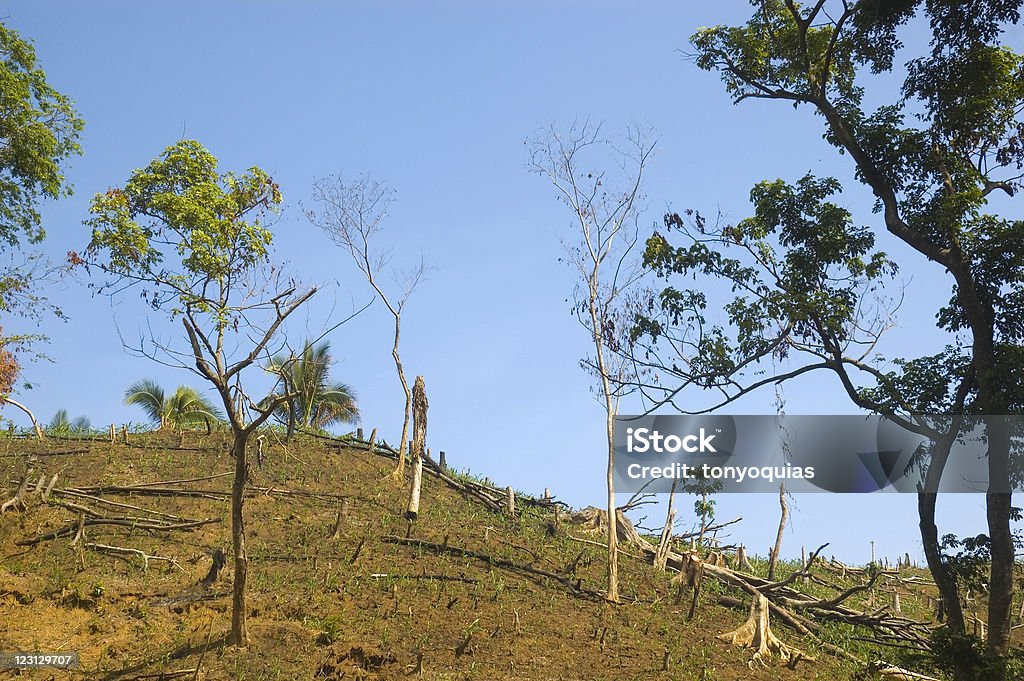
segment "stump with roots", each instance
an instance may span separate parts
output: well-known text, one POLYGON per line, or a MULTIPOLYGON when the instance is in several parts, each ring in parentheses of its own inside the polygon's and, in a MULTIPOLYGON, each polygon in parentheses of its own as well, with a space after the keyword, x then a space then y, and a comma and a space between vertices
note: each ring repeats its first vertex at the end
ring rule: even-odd
MULTIPOLYGON (((608 514, 606 510, 590 506, 572 514, 569 519, 580 531, 597 534, 607 534, 608 514)), ((649 543, 640 536, 632 523, 621 510, 616 509, 616 532, 618 540, 621 544, 649 547, 649 543)))
POLYGON ((720 634, 719 638, 733 645, 755 649, 749 664, 751 668, 757 663, 767 666, 767 661, 775 654, 792 669, 800 659, 813 660, 798 649, 791 649, 772 633, 769 622, 769 603, 765 596, 758 594, 753 597, 750 614, 746 622, 738 628, 728 633, 720 634))

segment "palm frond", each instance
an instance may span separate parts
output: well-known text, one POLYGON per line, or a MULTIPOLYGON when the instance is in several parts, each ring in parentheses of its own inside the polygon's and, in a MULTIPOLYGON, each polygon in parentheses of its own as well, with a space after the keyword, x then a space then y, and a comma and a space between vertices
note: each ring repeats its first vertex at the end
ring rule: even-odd
POLYGON ((131 406, 139 406, 158 427, 162 427, 166 423, 165 400, 165 393, 160 385, 149 379, 142 379, 130 385, 124 393, 124 404, 131 406))
POLYGON ((295 393, 294 397, 275 410, 275 416, 284 423, 292 417, 297 425, 309 428, 323 429, 336 422, 355 422, 358 418, 355 392, 346 383, 330 383, 330 368, 332 361, 329 342, 315 344, 307 340, 300 354, 288 356, 280 355, 273 357, 266 366, 266 370, 279 376, 279 386, 261 402, 264 406, 284 394, 295 393))

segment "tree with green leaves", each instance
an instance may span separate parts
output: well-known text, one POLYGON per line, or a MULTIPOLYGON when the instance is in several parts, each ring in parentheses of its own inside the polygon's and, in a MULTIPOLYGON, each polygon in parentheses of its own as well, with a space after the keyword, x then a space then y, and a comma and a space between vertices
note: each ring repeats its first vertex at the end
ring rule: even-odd
MULTIPOLYGON (((40 252, 25 252, 22 247, 38 245, 46 236, 38 209, 42 201, 70 195, 71 189, 64 176, 64 165, 71 156, 82 153, 78 141, 83 124, 70 99, 52 87, 38 62, 34 47, 12 30, 0 24, 0 250, 0 311, 5 317, 18 316, 36 324, 46 314, 63 315, 59 309, 49 304, 38 285, 54 275, 54 269, 40 252)), ((38 432, 39 428, 31 412, 10 397, 21 369, 18 357, 44 338, 35 332, 6 334, 0 329, 0 403, 8 402, 29 414, 38 432)))
MULTIPOLYGON (((843 188, 836 179, 807 176, 794 183, 778 180, 759 183, 750 194, 755 216, 731 225, 710 222, 697 212, 666 215, 665 230, 647 242, 647 265, 671 280, 636 326, 637 356, 673 376, 677 384, 662 396, 671 402, 684 384, 715 388, 726 403, 756 389, 821 369, 832 372, 855 405, 885 416, 932 440, 926 483, 919 494, 920 525, 927 561, 947 608, 949 631, 962 640, 967 633, 956 579, 942 550, 935 522, 936 489, 961 419, 949 419, 946 428, 920 418, 920 414, 1020 414, 1024 406, 1024 222, 1001 214, 991 199, 1013 197, 1020 188, 1024 161, 1024 59, 1000 41, 1006 27, 1019 21, 1020 1, 820 0, 806 5, 787 0, 755 0, 747 24, 700 29, 691 39, 697 66, 718 73, 736 103, 762 98, 810 108, 822 118, 825 140, 852 161, 856 177, 875 194, 877 221, 889 235, 949 276, 950 301, 937 310, 938 327, 948 335, 949 346, 938 354, 885 361, 873 351, 893 309, 878 295, 897 265, 876 247, 876 230, 859 224, 834 198, 843 188), (709 318, 706 292, 672 285, 679 275, 703 274, 730 282, 735 295, 722 306, 726 320, 719 324, 709 318), (894 72, 904 76, 895 102, 871 108, 868 94, 891 85, 894 72), (912 29, 929 28, 930 43, 920 46, 912 29), (776 370, 781 360, 797 364, 791 371, 776 370), (908 55, 904 69, 895 63, 908 55)), ((996 663, 989 679, 1003 674, 1009 643, 1014 557, 1008 432, 990 424, 987 447, 990 487, 986 498, 990 560, 987 651, 996 663)), ((977 671, 960 655, 956 675, 965 680, 977 671)))
POLYGON ((231 500, 231 527, 234 564, 231 645, 246 645, 248 638, 245 601, 247 572, 243 510, 244 491, 248 475, 247 448, 251 435, 294 395, 285 393, 263 404, 250 398, 243 387, 243 371, 271 360, 272 347, 286 319, 315 294, 316 288, 301 289, 270 262, 273 234, 263 222, 282 203, 279 187, 266 172, 255 166, 244 173, 220 172, 216 158, 197 141, 183 140, 171 146, 144 168, 135 170, 124 185, 94 196, 91 206, 92 239, 83 256, 72 254, 72 259, 106 275, 100 289, 116 295, 137 287, 150 307, 182 325, 185 341, 182 346, 152 338, 151 344, 134 350, 165 363, 191 370, 213 386, 222 405, 232 434, 231 454, 235 461, 231 500))
POLYGON ((336 423, 352 423, 358 420, 359 414, 354 390, 344 383, 330 381, 331 352, 328 340, 316 345, 312 340, 307 340, 299 356, 280 354, 274 357, 266 367, 267 371, 279 377, 278 390, 265 398, 266 402, 272 401, 283 394, 292 396, 278 406, 274 416, 287 425, 289 439, 297 427, 323 430, 336 423))
POLYGON ((184 429, 205 425, 208 431, 213 423, 221 419, 224 415, 211 401, 190 386, 182 385, 168 396, 159 384, 149 379, 143 379, 128 386, 124 394, 125 405, 139 406, 159 429, 184 429))

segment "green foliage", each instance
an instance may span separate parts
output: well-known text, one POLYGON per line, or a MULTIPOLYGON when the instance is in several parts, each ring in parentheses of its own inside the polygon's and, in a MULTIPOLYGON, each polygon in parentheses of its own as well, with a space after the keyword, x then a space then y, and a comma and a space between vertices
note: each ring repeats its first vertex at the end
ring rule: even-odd
POLYGON ((92 429, 91 422, 86 416, 81 416, 71 419, 67 410, 63 409, 58 409, 45 429, 48 434, 56 436, 65 436, 89 433, 92 429))
POLYGON ((70 157, 81 152, 78 140, 83 123, 74 110, 71 100, 50 86, 45 73, 38 64, 33 46, 9 28, 0 25, 0 137, 3 141, 3 151, 0 156, 0 241, 11 247, 18 246, 22 238, 33 244, 41 241, 45 234, 36 208, 42 198, 56 198, 70 193, 60 165, 70 157))
MULTIPOLYGON (((999 214, 993 192, 1014 198, 1024 185, 1024 57, 1002 42, 1004 31, 1019 20, 1022 0, 982 0, 968 4, 938 0, 831 0, 802 4, 785 0, 755 0, 751 17, 743 26, 703 28, 691 38, 697 67, 718 73, 735 102, 754 97, 807 105, 825 121, 824 139, 853 161, 856 176, 876 197, 875 209, 890 234, 950 275, 950 301, 936 312, 937 326, 952 339, 943 353, 888 361, 873 354, 875 343, 889 325, 892 311, 878 292, 895 266, 874 249, 872 232, 855 226, 847 212, 830 201, 839 184, 807 176, 793 185, 778 181, 758 184, 751 196, 755 216, 732 226, 708 226, 699 214, 666 217, 666 230, 680 229, 687 242, 677 248, 661 233, 648 242, 647 264, 670 282, 658 300, 640 313, 634 336, 644 358, 660 369, 667 349, 676 352, 666 370, 680 383, 719 387, 726 403, 761 386, 784 381, 815 369, 832 370, 855 405, 896 418, 940 443, 954 440, 915 416, 929 411, 957 415, 1022 413, 1024 401, 1024 220, 999 214), (720 304, 674 288, 675 277, 703 274, 722 279, 732 286, 732 299, 720 304), (797 349, 808 361, 791 371, 767 374, 761 363, 788 355, 797 349), (907 24, 927 21, 931 34, 928 46, 902 44, 907 24), (886 95, 892 76, 875 80, 871 75, 896 71, 896 56, 907 59, 898 98, 886 95), (726 323, 713 325, 703 318, 709 306, 726 310, 726 323), (872 109, 872 100, 888 102, 872 109)), ((987 495, 990 536, 948 541, 938 548, 922 524, 927 549, 945 549, 944 565, 932 565, 944 598, 956 599, 956 581, 978 583, 982 565, 988 564, 991 626, 988 654, 1006 659, 1014 545, 1008 522, 1015 513, 1006 494, 987 495)), ((1012 480, 1022 458, 999 423, 987 427, 989 475, 995 490, 1012 480)), ((946 660, 959 671, 973 666, 971 646, 951 639, 946 660)), ((940 478, 948 449, 938 445, 927 470, 930 481, 940 478)), ((682 388, 675 384, 663 390, 671 402, 682 388)), ((928 520, 926 496, 922 498, 922 520, 928 520)), ((1006 672, 996 669, 987 678, 1004 678, 1006 672)))
POLYGON ((931 640, 931 645, 934 662, 941 669, 951 674, 955 674, 960 670, 968 670, 971 678, 981 681, 1000 678, 1013 679, 1020 678, 1020 672, 1024 667, 1024 658, 1019 651, 1004 658, 996 658, 986 652, 984 640, 970 634, 956 634, 947 627, 941 627, 934 630, 931 640))
MULTIPOLYGON (((0 311, 5 317, 18 316, 35 321, 50 313, 63 317, 60 309, 48 303, 38 284, 55 273, 41 253, 18 253, 23 243, 38 244, 45 236, 38 208, 39 202, 71 194, 71 187, 66 183, 62 166, 72 156, 81 153, 78 141, 83 125, 69 98, 52 87, 37 60, 33 46, 10 29, 0 24, 0 183, 0 249, 7 258, 0 267, 0 311)), ((32 351, 33 345, 46 338, 36 333, 5 335, 0 329, 0 395, 10 395, 20 370, 19 354, 32 351)))
POLYGON ((235 323, 241 314, 229 296, 238 293, 237 285, 252 268, 267 261, 273 234, 260 222, 263 214, 275 211, 281 202, 280 190, 266 172, 253 166, 246 174, 219 173, 215 157, 195 140, 184 140, 168 147, 162 155, 143 169, 135 170, 123 188, 113 188, 93 198, 87 223, 92 229, 92 240, 86 252, 87 261, 115 277, 119 283, 147 283, 141 295, 156 309, 170 308, 172 313, 199 313, 213 316, 221 330, 235 323))
POLYGON ((150 379, 143 379, 131 385, 125 390, 124 401, 127 405, 139 406, 159 429, 168 428, 179 429, 194 428, 201 425, 208 426, 223 417, 222 412, 210 401, 193 388, 186 385, 179 386, 173 394, 167 396, 162 387, 150 379))
POLYGON ((696 211, 665 216, 665 234, 657 233, 648 240, 643 264, 663 278, 709 276, 730 281, 736 295, 722 305, 728 325, 710 325, 705 318, 708 301, 705 293, 696 289, 679 289, 669 284, 636 322, 632 336, 635 342, 645 339, 656 345, 664 336, 678 348, 676 330, 682 327, 699 327, 699 335, 689 340, 690 355, 684 368, 674 367, 668 372, 704 387, 728 384, 738 370, 765 357, 784 357, 792 346, 815 346, 823 335, 842 345, 856 335, 864 290, 896 272, 896 267, 882 252, 874 250, 874 236, 867 228, 855 226, 848 211, 828 199, 840 190, 837 180, 806 175, 793 186, 781 180, 760 183, 750 192, 755 214, 735 225, 711 225, 696 211), (688 243, 677 247, 671 245, 667 235, 682 231, 688 243))
POLYGON ((296 395, 280 405, 274 414, 284 423, 293 419, 296 425, 308 428, 323 430, 335 423, 355 423, 359 416, 354 390, 344 383, 330 381, 330 367, 332 359, 328 340, 317 345, 307 339, 299 356, 278 355, 271 360, 266 369, 280 378, 279 391, 266 398, 267 404, 274 398, 294 393, 296 395))
POLYGON ((825 120, 825 139, 854 160, 857 177, 875 193, 888 230, 924 256, 945 266, 954 279, 949 303, 937 312, 938 325, 953 335, 965 331, 993 346, 984 358, 973 357, 971 341, 934 356, 893 361, 892 369, 863 357, 849 362, 846 349, 870 342, 886 328, 888 311, 875 295, 896 265, 874 247, 874 235, 831 198, 842 189, 834 179, 806 176, 792 184, 779 180, 759 183, 750 194, 755 215, 734 225, 711 225, 696 211, 666 216, 665 229, 649 239, 644 262, 667 281, 665 289, 638 312, 632 338, 643 355, 681 381, 719 388, 765 359, 784 357, 796 347, 820 359, 819 366, 838 371, 856 404, 887 413, 954 407, 956 386, 965 381, 970 389, 960 402, 989 413, 1015 413, 1024 407, 1024 231, 1024 222, 988 212, 992 192, 1015 196, 1024 178, 1024 57, 999 42, 1006 23, 1019 20, 1020 1, 998 0, 970 4, 920 1, 791 3, 784 0, 755 1, 750 19, 743 26, 702 28, 691 37, 697 67, 717 72, 735 101, 758 97, 809 105, 825 120), (864 105, 870 74, 893 70, 905 26, 921 10, 932 30, 930 48, 908 62, 899 100, 872 109, 864 105), (731 283, 735 296, 723 302, 708 301, 703 291, 676 286, 672 276, 709 275, 731 283), (705 319, 708 306, 726 311, 725 324, 705 319), (858 387, 846 371, 866 371, 869 388, 858 387), (682 231, 686 243, 674 245, 673 231, 682 231), (976 360, 986 367, 983 375, 972 374, 976 360), (673 361, 665 361, 665 349, 674 349, 673 361))
POLYGON ((722 490, 722 481, 704 477, 698 469, 693 478, 684 482, 681 487, 682 492, 695 495, 694 506, 694 512, 701 520, 701 528, 707 528, 713 523, 715 516, 716 500, 712 495, 722 490))

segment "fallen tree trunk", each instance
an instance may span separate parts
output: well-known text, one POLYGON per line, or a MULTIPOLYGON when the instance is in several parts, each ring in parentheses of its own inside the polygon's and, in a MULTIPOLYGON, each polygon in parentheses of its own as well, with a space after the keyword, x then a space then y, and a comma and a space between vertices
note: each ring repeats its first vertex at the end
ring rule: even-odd
POLYGON ((189 530, 208 524, 220 522, 220 519, 208 519, 179 523, 161 523, 149 521, 139 521, 135 519, 113 518, 85 518, 83 513, 77 521, 46 534, 27 539, 18 540, 14 543, 19 546, 30 546, 71 534, 81 527, 103 525, 123 526, 135 529, 140 529, 164 531, 189 530))
POLYGON ((507 559, 495 557, 468 549, 446 544, 439 544, 423 540, 390 535, 383 535, 380 540, 386 543, 400 544, 419 547, 442 553, 464 557, 474 558, 491 565, 553 580, 565 587, 574 594, 597 598, 602 598, 601 594, 581 587, 579 580, 574 581, 568 577, 556 573, 515 562, 507 559))

